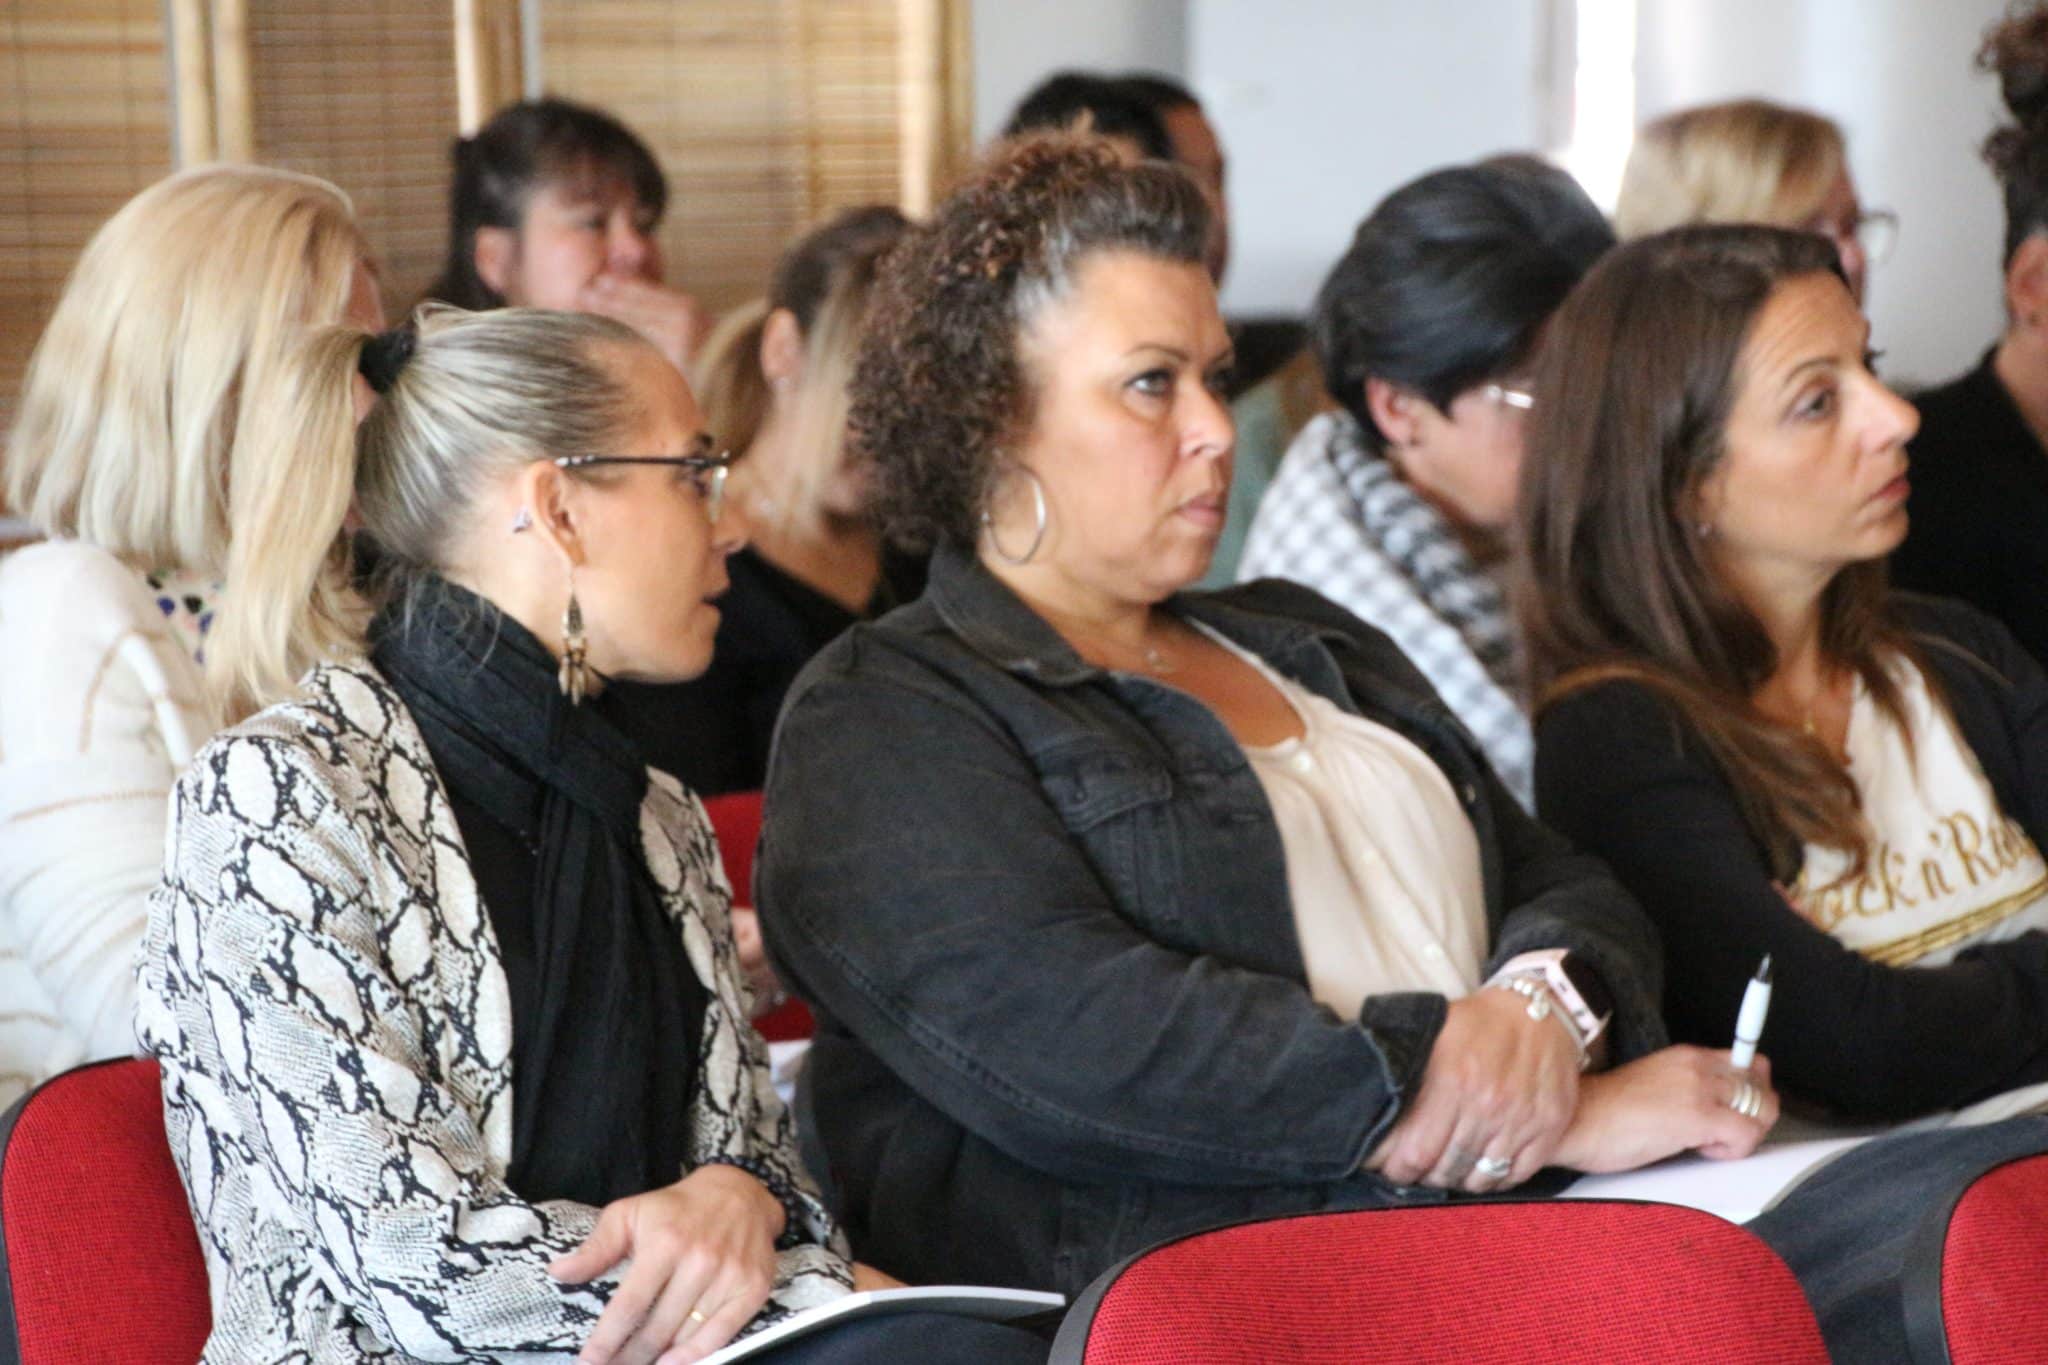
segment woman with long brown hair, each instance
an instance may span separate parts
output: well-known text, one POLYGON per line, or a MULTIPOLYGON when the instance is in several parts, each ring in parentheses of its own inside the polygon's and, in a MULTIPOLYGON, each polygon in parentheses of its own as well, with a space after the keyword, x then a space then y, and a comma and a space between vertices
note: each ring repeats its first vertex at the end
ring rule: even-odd
POLYGON ((2002 627, 1962 605, 1891 594, 1881 562, 1906 533, 1906 452, 1916 415, 1869 371, 1868 330, 1828 243, 1808 234, 1758 227, 1685 228, 1627 245, 1598 266, 1555 318, 1536 383, 1521 513, 1525 566, 1521 606, 1537 699, 1537 807, 1545 822, 1609 864, 1658 923, 1665 947, 1667 1020, 1678 1040, 1726 1043, 1746 979, 1768 952, 1782 986, 1762 1039, 1786 1096, 1840 1114, 1895 1118, 1952 1108, 2048 1078, 2048 689, 2048 679, 2002 627))

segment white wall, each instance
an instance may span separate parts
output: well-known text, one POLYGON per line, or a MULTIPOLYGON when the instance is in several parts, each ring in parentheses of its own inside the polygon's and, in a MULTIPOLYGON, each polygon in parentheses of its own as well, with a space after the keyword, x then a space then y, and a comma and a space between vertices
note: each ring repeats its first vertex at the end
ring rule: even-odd
POLYGON ((978 142, 997 132, 1023 94, 1054 70, 1069 67, 1104 71, 1151 70, 1177 76, 1185 75, 1187 0, 973 0, 971 19, 975 72, 975 131, 978 142))
POLYGON ((1639 0, 1637 91, 1639 115, 1643 120, 1688 104, 1755 94, 1814 108, 1841 121, 1849 138, 1851 167, 1866 206, 1888 206, 1901 214, 1902 230, 1892 257, 1872 271, 1868 298, 1876 346, 1886 351, 1885 371, 1895 382, 1940 381, 1969 366, 2002 327, 2001 277, 2002 210, 1994 180, 1975 152, 1999 111, 1995 80, 1975 72, 1971 60, 1983 31, 2004 12, 2004 0, 1639 0))
POLYGON ((1535 149, 1541 141, 1546 101, 1541 63, 1544 6, 1536 0, 1266 0, 1189 0, 1189 77, 1218 128, 1229 159, 1234 248, 1223 301, 1232 314, 1300 313, 1366 213, 1388 191, 1431 168, 1507 150, 1535 149))
MULTIPOLYGON (((1229 154, 1235 252, 1223 299, 1234 314, 1301 311, 1361 217, 1390 189, 1432 167, 1511 149, 1541 149, 1559 140, 1551 89, 1569 70, 1552 66, 1547 40, 1561 0, 975 0, 977 132, 987 137, 1027 88, 1056 67, 1151 68, 1182 75, 1202 95, 1229 154)), ((1899 381, 1939 380, 1966 367, 2001 328, 1997 188, 1975 152, 1999 109, 1993 81, 1974 72, 1971 58, 1984 28, 2002 12, 2005 0, 1638 0, 1637 105, 1640 119, 1700 101, 1757 93, 1819 109, 1844 123, 1865 203, 1897 209, 1904 223, 1893 257, 1873 270, 1869 303, 1888 374, 1899 381)))

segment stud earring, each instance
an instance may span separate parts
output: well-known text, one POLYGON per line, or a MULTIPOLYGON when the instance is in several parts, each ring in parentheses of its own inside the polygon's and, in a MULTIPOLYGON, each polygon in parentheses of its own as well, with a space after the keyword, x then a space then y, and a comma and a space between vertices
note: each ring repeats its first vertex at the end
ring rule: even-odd
POLYGON ((589 670, 587 662, 587 641, 580 604, 575 593, 572 567, 570 571, 569 595, 562 622, 562 654, 558 670, 558 683, 561 693, 569 699, 571 705, 580 705, 588 690, 589 670))
POLYGON ((530 509, 523 507, 517 513, 510 526, 510 532, 514 534, 521 533, 529 529, 533 524, 530 509))

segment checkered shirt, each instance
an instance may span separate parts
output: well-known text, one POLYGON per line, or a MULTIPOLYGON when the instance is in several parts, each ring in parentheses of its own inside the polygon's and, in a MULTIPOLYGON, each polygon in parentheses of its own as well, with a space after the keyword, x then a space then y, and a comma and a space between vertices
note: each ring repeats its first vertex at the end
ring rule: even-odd
POLYGON ((1393 638, 1471 733, 1509 790, 1527 809, 1533 800, 1533 739, 1521 694, 1519 653, 1501 586, 1477 566, 1442 515, 1402 482, 1385 459, 1366 449, 1355 418, 1342 412, 1319 415, 1295 437, 1256 513, 1238 571, 1239 581, 1278 576, 1312 587, 1393 638))

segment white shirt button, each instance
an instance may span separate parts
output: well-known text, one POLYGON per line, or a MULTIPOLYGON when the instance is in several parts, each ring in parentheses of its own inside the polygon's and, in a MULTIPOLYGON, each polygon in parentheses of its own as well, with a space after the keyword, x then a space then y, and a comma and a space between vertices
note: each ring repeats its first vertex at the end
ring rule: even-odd
POLYGON ((1305 774, 1312 771, 1316 767, 1314 757, 1307 749, 1299 749, 1289 758, 1290 766, 1298 773, 1305 774))
POLYGON ((1442 960, 1445 956, 1445 949, 1440 945, 1433 942, 1426 945, 1424 949, 1425 956, 1433 960, 1442 960))

